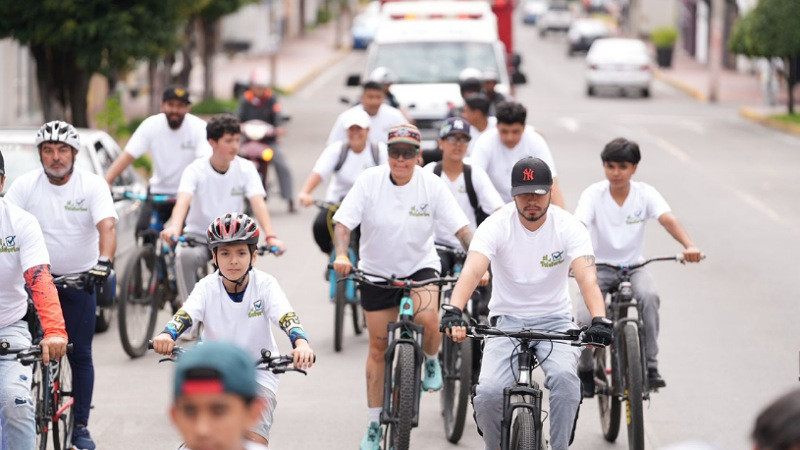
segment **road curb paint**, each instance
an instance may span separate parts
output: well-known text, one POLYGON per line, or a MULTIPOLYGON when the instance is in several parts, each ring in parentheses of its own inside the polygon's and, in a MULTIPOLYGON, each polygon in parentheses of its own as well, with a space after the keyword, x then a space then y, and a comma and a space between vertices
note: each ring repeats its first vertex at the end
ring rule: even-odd
POLYGON ((698 101, 706 103, 708 100, 706 93, 686 83, 671 77, 660 70, 654 70, 653 74, 655 78, 670 85, 675 88, 689 95, 698 101))
POLYGON ((347 55, 349 54, 352 49, 348 46, 338 50, 334 55, 333 55, 322 63, 312 68, 303 76, 297 81, 284 88, 281 88, 286 95, 291 95, 309 83, 323 72, 327 68, 343 59, 347 55))
POLYGON ((772 118, 751 107, 741 107, 738 114, 748 120, 779 131, 800 136, 800 125, 782 122, 782 121, 772 118))

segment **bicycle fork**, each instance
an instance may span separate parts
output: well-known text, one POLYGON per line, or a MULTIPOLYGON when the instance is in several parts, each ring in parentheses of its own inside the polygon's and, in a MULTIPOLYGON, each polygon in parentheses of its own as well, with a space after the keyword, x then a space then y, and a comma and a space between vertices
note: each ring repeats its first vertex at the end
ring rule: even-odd
POLYGON ((516 385, 511 387, 506 387, 503 392, 503 415, 501 425, 502 434, 501 439, 501 449, 506 450, 510 449, 511 432, 514 414, 517 409, 524 410, 529 410, 533 418, 535 428, 534 432, 537 442, 541 445, 542 435, 542 392, 538 387, 537 383, 532 381, 531 377, 533 357, 527 350, 519 353, 518 357, 519 367, 519 373, 516 385))
MULTIPOLYGON (((423 361, 422 343, 424 327, 413 322, 413 303, 410 297, 404 295, 400 307, 399 321, 390 323, 387 325, 388 335, 387 349, 385 355, 384 391, 383 396, 383 410, 381 414, 381 424, 397 423, 399 418, 391 416, 393 398, 394 376, 393 366, 395 351, 399 344, 410 344, 414 350, 415 358, 414 371, 415 375, 414 392, 421 392, 421 369, 423 361)), ((419 409, 420 395, 414 395, 412 426, 417 428, 419 420, 419 409)))

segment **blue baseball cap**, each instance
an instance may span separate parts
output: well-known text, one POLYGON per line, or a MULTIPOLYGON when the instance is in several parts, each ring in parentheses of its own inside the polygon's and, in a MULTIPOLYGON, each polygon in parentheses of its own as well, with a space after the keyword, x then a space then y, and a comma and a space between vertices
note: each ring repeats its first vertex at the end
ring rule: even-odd
POLYGON ((246 351, 233 343, 222 341, 206 341, 178 357, 174 380, 174 399, 184 395, 226 393, 236 394, 248 399, 257 397, 258 389, 255 377, 255 361, 246 351))
POLYGON ((446 119, 440 128, 439 133, 439 137, 443 139, 451 135, 458 134, 462 134, 471 137, 470 132, 470 124, 462 118, 458 117, 451 117, 446 119))

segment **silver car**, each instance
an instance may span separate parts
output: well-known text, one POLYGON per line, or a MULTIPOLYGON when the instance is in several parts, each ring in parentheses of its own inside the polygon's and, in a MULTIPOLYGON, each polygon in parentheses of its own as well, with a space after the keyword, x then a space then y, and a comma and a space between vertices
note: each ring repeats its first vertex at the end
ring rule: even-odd
MULTIPOLYGON (((33 144, 38 128, 0 128, 0 149, 4 157, 7 178, 3 195, 18 176, 41 167, 37 149, 33 144)), ((106 133, 98 130, 78 128, 82 147, 76 156, 76 166, 102 176, 121 152, 120 146, 106 133)), ((134 237, 139 211, 142 206, 141 201, 125 200, 114 202, 119 219, 116 229, 117 235, 117 246, 114 265, 117 269, 124 268, 136 245, 134 237)), ((127 190, 144 193, 146 189, 146 182, 129 166, 114 182, 114 189, 127 190)), ((113 311, 112 307, 98 307, 97 314, 96 331, 104 331, 108 329, 113 311)))

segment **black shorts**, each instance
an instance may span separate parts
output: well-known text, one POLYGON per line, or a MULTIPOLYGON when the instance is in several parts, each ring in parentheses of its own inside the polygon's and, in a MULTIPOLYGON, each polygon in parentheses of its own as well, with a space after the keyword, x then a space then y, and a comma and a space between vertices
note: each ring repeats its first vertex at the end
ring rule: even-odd
MULTIPOLYGON (((365 311, 376 311, 383 310, 399 306, 403 295, 403 289, 389 289, 362 283, 359 286, 361 301, 361 305, 365 311)), ((438 277, 439 273, 435 270, 430 268, 424 268, 405 278, 416 281, 420 281, 438 277)), ((377 283, 385 286, 389 283, 377 283)))

